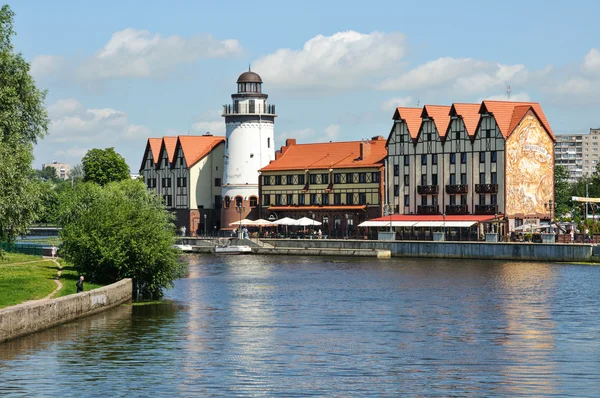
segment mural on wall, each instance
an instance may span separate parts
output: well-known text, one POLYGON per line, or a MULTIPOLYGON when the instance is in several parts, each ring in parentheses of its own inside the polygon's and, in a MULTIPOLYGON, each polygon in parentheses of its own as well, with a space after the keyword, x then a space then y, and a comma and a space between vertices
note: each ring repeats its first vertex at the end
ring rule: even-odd
POLYGON ((530 111, 506 141, 506 214, 510 216, 516 214, 548 214, 547 204, 553 197, 553 185, 554 176, 553 153, 554 143, 548 134, 534 115, 530 111))

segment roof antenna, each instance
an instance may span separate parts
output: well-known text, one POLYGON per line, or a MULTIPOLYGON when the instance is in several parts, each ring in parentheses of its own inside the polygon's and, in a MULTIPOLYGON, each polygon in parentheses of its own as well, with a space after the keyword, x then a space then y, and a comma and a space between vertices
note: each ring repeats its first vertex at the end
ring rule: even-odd
POLYGON ((250 62, 249 65, 248 71, 251 71, 250 62))
POLYGON ((420 107, 420 102, 418 99, 417 103, 417 107, 420 107))
POLYGON ((510 101, 511 90, 510 85, 507 85, 506 92, 507 96, 507 100, 510 101))

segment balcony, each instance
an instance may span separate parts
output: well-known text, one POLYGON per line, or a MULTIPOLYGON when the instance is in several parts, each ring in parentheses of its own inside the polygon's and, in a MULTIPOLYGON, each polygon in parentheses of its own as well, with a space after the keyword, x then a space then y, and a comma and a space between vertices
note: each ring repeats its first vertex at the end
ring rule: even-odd
POLYGON ((452 184, 450 185, 446 185, 445 189, 447 194, 467 194, 468 192, 468 185, 456 184, 452 184))
POLYGON ((260 103, 250 104, 241 103, 236 106, 231 104, 223 105, 223 111, 222 116, 235 115, 261 114, 268 115, 275 115, 275 105, 271 104, 264 105, 260 103))
POLYGON ((438 205, 418 205, 417 208, 417 214, 439 214, 439 209, 438 205))
POLYGON ((449 215, 461 215, 468 214, 468 205, 446 205, 446 214, 449 215))
POLYGON ((498 212, 498 206, 496 205, 475 205, 475 214, 483 214, 490 215, 497 214, 498 212))
POLYGON ((417 188, 417 193, 421 195, 425 195, 432 194, 437 195, 439 192, 439 186, 437 185, 418 185, 417 188))
POLYGON ((478 193, 497 193, 498 191, 498 184, 476 184, 475 187, 475 192, 478 193))

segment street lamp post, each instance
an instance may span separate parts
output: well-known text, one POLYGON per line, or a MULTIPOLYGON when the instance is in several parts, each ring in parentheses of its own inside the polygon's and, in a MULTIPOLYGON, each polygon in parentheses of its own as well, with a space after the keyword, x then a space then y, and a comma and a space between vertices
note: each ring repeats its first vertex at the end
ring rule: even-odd
POLYGON ((205 238, 207 235, 207 214, 204 214, 204 226, 205 238))
POLYGON ((238 212, 240 216, 239 220, 240 220, 238 228, 238 238, 241 239, 243 238, 242 231, 242 225, 241 223, 242 219, 242 215, 245 210, 245 207, 243 206, 236 206, 236 212, 238 212))
POLYGON ((313 222, 312 235, 314 236, 315 219, 315 215, 313 212, 311 215, 313 222))
POLYGON ((347 214, 345 214, 346 224, 346 232, 345 237, 346 235, 346 239, 348 239, 348 230, 349 226, 348 223, 349 215, 347 214))

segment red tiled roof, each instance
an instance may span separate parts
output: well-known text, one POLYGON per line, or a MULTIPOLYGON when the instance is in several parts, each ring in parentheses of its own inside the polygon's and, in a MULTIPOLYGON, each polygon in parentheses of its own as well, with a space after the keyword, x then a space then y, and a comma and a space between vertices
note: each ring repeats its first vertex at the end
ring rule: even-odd
POLYGON ((429 105, 425 105, 422 112, 421 117, 429 117, 433 119, 435 125, 437 130, 440 137, 445 137, 447 132, 450 119, 449 113, 451 108, 450 106, 429 105))
POLYGON ((148 143, 152 152, 153 160, 155 163, 159 160, 161 144, 162 144, 162 138, 148 138, 148 143))
POLYGON ((366 207, 366 205, 337 205, 331 206, 325 205, 327 206, 271 206, 267 209, 270 211, 304 211, 333 210, 364 210, 366 207))
MULTIPOLYGON (((442 215, 405 215, 393 214, 395 215, 381 217, 374 219, 368 221, 390 221, 390 217, 392 221, 412 221, 416 222, 421 221, 467 221, 482 222, 494 220, 496 217, 493 215, 446 215, 445 217, 442 215)), ((498 219, 502 217, 502 214, 498 214, 498 219)))
POLYGON ((485 111, 492 113, 501 132, 504 138, 508 138, 518 123, 514 125, 513 130, 510 129, 514 118, 520 114, 522 115, 519 122, 526 113, 524 110, 523 106, 530 107, 534 112, 554 142, 556 140, 554 134, 544 113, 539 103, 531 102, 494 101, 484 100, 481 105, 479 113, 484 113, 485 111))
POLYGON ((481 106, 480 104, 454 103, 451 110, 451 116, 456 115, 462 119, 466 130, 469 136, 474 136, 480 119, 479 110, 481 106))
POLYGON ((163 137, 163 146, 166 148, 169 162, 172 162, 174 158, 176 142, 177 142, 177 137, 163 137))
POLYGON ((385 147, 386 142, 381 136, 364 143, 364 145, 370 145, 370 152, 363 158, 360 157, 360 149, 363 144, 359 141, 345 142, 316 143, 312 144, 293 144, 286 147, 282 147, 281 152, 274 161, 273 161, 259 171, 294 170, 338 168, 371 167, 379 167, 383 164, 383 160, 387 155, 387 151, 385 147))
POLYGON ((393 118, 395 120, 404 120, 407 125, 409 133, 412 139, 417 139, 421 124, 422 121, 421 116, 423 110, 424 109, 420 108, 398 107, 395 112, 393 118))
POLYGON ((221 143, 225 142, 225 137, 219 136, 179 136, 178 141, 181 146, 186 163, 188 168, 190 168, 207 155, 217 146, 221 143))

